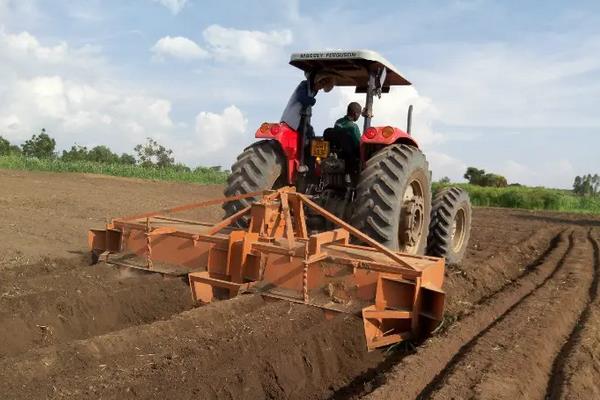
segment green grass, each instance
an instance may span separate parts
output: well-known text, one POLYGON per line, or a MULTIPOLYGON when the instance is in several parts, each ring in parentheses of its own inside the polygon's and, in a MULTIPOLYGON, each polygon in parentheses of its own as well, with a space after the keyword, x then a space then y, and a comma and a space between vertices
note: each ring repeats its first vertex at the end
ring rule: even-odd
MULTIPOLYGON (((600 197, 585 197, 577 196, 567 190, 551 189, 540 187, 508 187, 502 188, 488 187, 484 187, 467 184, 452 184, 452 186, 459 186, 468 191, 473 205, 477 206, 517 208, 536 210, 546 210, 600 214, 600 197)), ((434 184, 434 189, 444 186, 439 184, 434 184)))
MULTIPOLYGON (((29 158, 17 155, 0 156, 0 168, 20 170, 88 173, 156 180, 187 182, 201 184, 223 184, 227 178, 227 172, 212 170, 208 168, 201 168, 191 171, 180 168, 150 168, 137 165, 108 164, 84 161, 63 161, 59 159, 43 159, 29 158)), ((466 184, 451 184, 468 190, 473 206, 517 208, 537 210, 548 210, 600 214, 600 197, 585 197, 577 196, 566 190, 551 189, 539 187, 508 187, 504 188, 484 187, 466 184)), ((434 183, 434 190, 443 186, 434 183)))
POLYGON ((202 184, 217 184, 224 183, 227 178, 227 173, 222 171, 217 171, 206 168, 200 168, 191 171, 180 168, 161 168, 143 167, 139 165, 111 164, 100 163, 85 161, 63 161, 59 159, 45 159, 29 158, 17 155, 9 155, 7 156, 0 156, 0 168, 20 170, 38 171, 59 172, 91 173, 123 177, 129 177, 145 179, 186 182, 202 184))

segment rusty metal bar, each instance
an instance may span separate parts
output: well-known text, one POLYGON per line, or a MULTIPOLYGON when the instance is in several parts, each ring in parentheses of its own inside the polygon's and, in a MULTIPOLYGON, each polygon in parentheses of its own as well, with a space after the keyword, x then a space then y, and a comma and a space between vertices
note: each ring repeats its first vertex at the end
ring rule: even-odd
POLYGON ((248 206, 227 218, 221 221, 209 229, 205 234, 208 235, 212 235, 220 231, 231 224, 239 219, 251 210, 251 206, 248 206))
POLYGON ((173 213, 180 212, 196 208, 201 208, 213 205, 216 205, 231 201, 238 200, 246 198, 255 197, 262 195, 266 192, 262 191, 258 191, 241 195, 230 197, 223 198, 201 202, 188 204, 168 209, 164 209, 135 215, 132 215, 120 218, 119 219, 123 221, 127 221, 137 219, 151 217, 161 214, 173 213))
POLYGON ((380 251, 396 262, 405 267, 412 269, 412 266, 404 261, 401 257, 378 242, 363 233, 349 224, 322 208, 304 195, 297 193, 292 194, 299 198, 308 206, 331 222, 347 230, 351 234, 357 238, 367 243, 374 248, 380 251))

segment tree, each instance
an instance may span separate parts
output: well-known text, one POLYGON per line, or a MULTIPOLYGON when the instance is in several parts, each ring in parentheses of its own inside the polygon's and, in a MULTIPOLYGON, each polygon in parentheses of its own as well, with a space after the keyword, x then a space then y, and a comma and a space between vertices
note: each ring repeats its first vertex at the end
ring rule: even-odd
POLYGON ((582 190, 582 177, 578 176, 574 177, 573 190, 574 193, 579 195, 583 195, 582 190))
POLYGON ((468 180, 470 184, 479 185, 481 184, 482 178, 485 174, 485 170, 476 168, 474 167, 468 167, 464 175, 464 178, 468 180))
POLYGON ((119 163, 123 164, 132 165, 136 164, 136 160, 134 156, 123 152, 119 158, 119 163))
POLYGON ((596 174, 592 175, 590 174, 580 176, 576 176, 574 179, 573 188, 573 192, 578 195, 583 196, 597 196, 600 192, 600 177, 596 174))
POLYGON ((6 139, 1 136, 0 137, 0 156, 4 155, 19 154, 21 153, 21 149, 17 145, 13 145, 6 139))
POLYGON ((61 158, 64 161, 84 161, 88 159, 88 155, 89 151, 88 151, 87 147, 75 144, 69 151, 63 150, 61 158))
POLYGON ((49 137, 45 129, 42 129, 39 135, 34 135, 22 145, 22 150, 24 155, 29 157, 46 158, 51 158, 55 156, 54 149, 55 151, 56 144, 55 140, 49 137))
POLYGON ((441 178, 440 178, 438 182, 441 184, 449 184, 451 181, 449 177, 445 176, 441 178))
POLYGON ((151 138, 147 138, 146 143, 135 146, 134 150, 136 153, 139 161, 141 165, 146 166, 166 167, 173 166, 175 161, 172 155, 173 151, 159 144, 158 142, 151 138))
POLYGON ((0 156, 10 154, 10 148, 11 146, 9 141, 0 136, 0 156))
POLYGON ((474 167, 468 167, 466 173, 465 171, 464 177, 468 180, 470 184, 481 186, 502 187, 506 187, 508 184, 506 178, 500 175, 491 173, 487 173, 482 169, 478 169, 474 167))
POLYGON ((101 145, 100 146, 96 146, 89 151, 87 159, 90 161, 101 163, 119 163, 119 156, 111 151, 108 147, 101 145))

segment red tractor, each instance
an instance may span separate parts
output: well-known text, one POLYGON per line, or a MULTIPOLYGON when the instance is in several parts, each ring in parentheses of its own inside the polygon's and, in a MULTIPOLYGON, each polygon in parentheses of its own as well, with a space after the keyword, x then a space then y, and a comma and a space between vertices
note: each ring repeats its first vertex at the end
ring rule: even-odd
MULTIPOLYGON (((364 124, 359 148, 351 149, 345 132, 336 128, 326 129, 322 137, 315 137, 310 124, 312 106, 302 106, 299 127, 294 129, 285 123, 263 123, 256 132, 255 137, 261 139, 245 149, 234 164, 225 191, 226 197, 294 185, 298 191, 309 195, 324 208, 358 228, 364 233, 391 249, 405 253, 445 257, 448 263, 458 263, 464 255, 469 237, 471 220, 471 207, 468 195, 463 189, 454 187, 441 189, 432 199, 429 167, 426 158, 411 134, 412 105, 409 109, 406 131, 392 126, 371 126, 374 98, 388 92, 393 85, 411 85, 391 64, 375 51, 361 51, 292 53, 290 64, 304 71, 309 83, 325 71, 335 77, 335 86, 354 86, 357 93, 365 93, 364 124)), ((228 217, 254 202, 251 198, 224 203, 224 209, 228 217)), ((328 222, 319 216, 307 214, 307 223, 313 231, 327 229, 328 222)), ((247 221, 241 220, 237 223, 243 225, 247 221)))

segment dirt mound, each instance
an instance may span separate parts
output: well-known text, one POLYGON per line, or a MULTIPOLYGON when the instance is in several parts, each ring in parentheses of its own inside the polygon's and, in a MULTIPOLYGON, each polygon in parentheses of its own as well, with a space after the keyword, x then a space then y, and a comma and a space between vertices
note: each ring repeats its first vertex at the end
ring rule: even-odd
POLYGON ((189 288, 183 280, 178 278, 166 279, 159 275, 136 273, 106 266, 87 266, 77 259, 69 260, 44 261, 23 269, 20 275, 18 267, 12 271, 12 279, 3 281, 0 290, 0 356, 17 354, 33 347, 44 346, 93 336, 130 326, 166 318, 193 306, 189 288))
POLYGON ((329 320, 324 319, 321 311, 315 308, 280 302, 266 303, 258 296, 248 296, 184 312, 168 320, 130 328, 106 335, 37 350, 0 362, 1 379, 0 391, 12 398, 37 398, 49 393, 55 396, 118 398, 137 396, 144 398, 156 396, 170 398, 324 398, 333 389, 347 383, 347 377, 359 374, 380 361, 379 353, 366 353, 360 323, 357 318, 342 316, 329 320))

